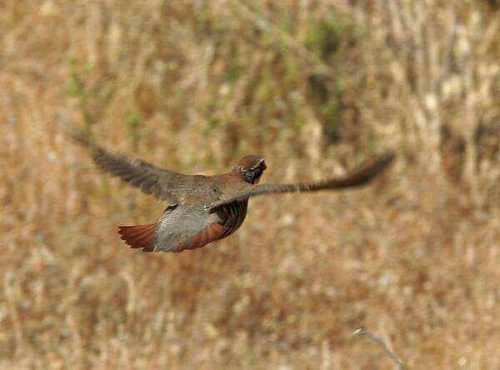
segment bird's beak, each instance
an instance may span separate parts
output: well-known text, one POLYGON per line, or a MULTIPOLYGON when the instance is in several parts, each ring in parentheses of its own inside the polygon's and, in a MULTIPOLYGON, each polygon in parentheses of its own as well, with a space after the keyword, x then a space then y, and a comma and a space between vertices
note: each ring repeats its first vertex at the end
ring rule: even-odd
POLYGON ((256 165, 251 169, 253 170, 257 170, 255 169, 262 168, 260 169, 265 170, 267 167, 265 163, 264 159, 260 159, 256 165))

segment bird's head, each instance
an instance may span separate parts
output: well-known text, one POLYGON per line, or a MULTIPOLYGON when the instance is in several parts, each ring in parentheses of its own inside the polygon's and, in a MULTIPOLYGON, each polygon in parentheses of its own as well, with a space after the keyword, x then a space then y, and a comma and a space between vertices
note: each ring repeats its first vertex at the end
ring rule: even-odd
POLYGON ((255 155, 248 155, 239 160, 236 166, 233 167, 233 173, 235 173, 242 177, 243 180, 249 183, 254 184, 258 183, 262 174, 267 167, 263 158, 255 155))

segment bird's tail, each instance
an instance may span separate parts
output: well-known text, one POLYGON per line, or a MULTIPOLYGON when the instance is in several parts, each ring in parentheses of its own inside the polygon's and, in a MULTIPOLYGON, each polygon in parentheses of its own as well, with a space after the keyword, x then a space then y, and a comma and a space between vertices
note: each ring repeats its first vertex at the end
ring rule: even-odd
POLYGON ((152 224, 143 225, 123 226, 119 226, 119 230, 118 232, 120 235, 122 240, 133 248, 142 248, 144 252, 149 252, 154 251, 154 245, 156 238, 157 223, 152 224))

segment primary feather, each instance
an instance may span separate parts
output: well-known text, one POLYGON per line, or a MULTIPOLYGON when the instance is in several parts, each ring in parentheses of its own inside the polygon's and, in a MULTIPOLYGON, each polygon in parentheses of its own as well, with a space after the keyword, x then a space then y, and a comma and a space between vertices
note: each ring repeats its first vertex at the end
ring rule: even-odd
POLYGON ((307 183, 281 184, 267 184, 257 185, 234 194, 229 194, 208 206, 207 209, 211 211, 226 204, 247 199, 251 197, 272 193, 308 192, 313 191, 327 190, 347 188, 360 186, 365 184, 374 178, 380 173, 394 160, 395 156, 393 153, 386 153, 365 164, 343 177, 333 178, 307 183))

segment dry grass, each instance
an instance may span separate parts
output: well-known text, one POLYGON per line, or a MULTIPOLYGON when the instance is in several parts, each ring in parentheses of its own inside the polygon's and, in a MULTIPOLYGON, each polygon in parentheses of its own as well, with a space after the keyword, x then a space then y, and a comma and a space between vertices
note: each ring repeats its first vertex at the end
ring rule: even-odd
POLYGON ((379 1, 317 0, 272 2, 204 1, 0 1, 0 125, 1 187, 0 368, 128 368, 171 369, 182 368, 385 369, 395 365, 378 345, 351 334, 361 326, 383 340, 410 369, 500 369, 499 264, 500 228, 499 196, 500 74, 499 7, 495 1, 379 1), (386 176, 367 189, 342 193, 255 199, 245 224, 237 234, 213 246, 180 255, 135 253, 117 239, 116 225, 155 220, 165 206, 96 172, 84 152, 63 138, 64 125, 87 126, 107 145, 179 171, 212 173, 224 171, 242 154, 256 152, 268 159, 267 181, 287 181, 339 172, 386 147, 396 148, 399 160, 386 176))

